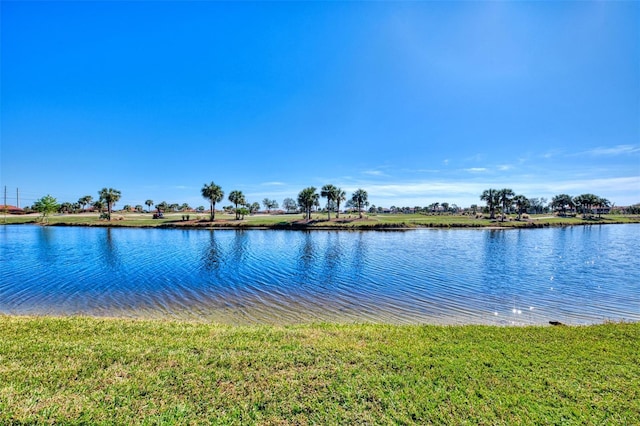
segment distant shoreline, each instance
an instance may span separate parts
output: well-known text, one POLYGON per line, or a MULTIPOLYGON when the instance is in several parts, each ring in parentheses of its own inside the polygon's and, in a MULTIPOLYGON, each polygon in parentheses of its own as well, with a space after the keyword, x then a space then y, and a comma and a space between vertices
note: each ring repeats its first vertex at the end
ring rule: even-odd
POLYGON ((309 231, 314 230, 348 230, 399 231, 421 229, 530 229, 556 227, 640 223, 640 215, 604 215, 600 218, 564 217, 544 215, 533 216, 526 219, 518 220, 514 217, 509 217, 503 222, 482 217, 458 215, 387 214, 366 216, 362 219, 349 216, 328 220, 326 216, 318 214, 310 221, 301 220, 299 215, 269 215, 263 214, 248 216, 242 220, 234 220, 231 215, 219 215, 213 223, 204 215, 189 215, 189 221, 186 215, 172 213, 161 219, 152 219, 150 214, 114 213, 111 221, 100 219, 94 214, 80 214, 58 215, 49 217, 46 223, 41 223, 39 215, 13 216, 0 216, 0 224, 14 225, 23 224, 36 224, 44 226, 76 226, 122 228, 194 229, 230 229, 285 230, 309 231))

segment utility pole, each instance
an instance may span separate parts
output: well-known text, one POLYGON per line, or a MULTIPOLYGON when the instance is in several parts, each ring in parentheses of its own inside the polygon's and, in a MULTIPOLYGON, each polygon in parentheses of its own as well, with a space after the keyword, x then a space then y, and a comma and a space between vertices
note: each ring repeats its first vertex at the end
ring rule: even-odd
POLYGON ((4 208, 3 206, 4 212, 4 222, 6 225, 7 221, 7 187, 5 184, 4 191, 4 208))
POLYGON ((19 188, 16 188, 16 207, 18 208, 20 207, 19 202, 19 188))

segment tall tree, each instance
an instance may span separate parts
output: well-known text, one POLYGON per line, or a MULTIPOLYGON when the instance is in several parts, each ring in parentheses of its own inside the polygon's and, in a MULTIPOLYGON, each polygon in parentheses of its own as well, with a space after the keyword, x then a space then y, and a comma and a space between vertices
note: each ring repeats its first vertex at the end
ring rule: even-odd
POLYGON ((561 212, 562 216, 566 216, 566 210, 574 207, 574 203, 573 199, 570 195, 566 194, 558 194, 552 198, 551 203, 551 207, 561 212))
POLYGON ((36 200, 34 204, 34 209, 42 214, 42 220, 46 222, 49 214, 56 212, 60 206, 57 202, 56 198, 55 198, 50 195, 46 195, 40 199, 36 200))
POLYGON ((222 201, 224 193, 220 186, 215 184, 213 181, 209 184, 204 184, 201 190, 202 196, 210 202, 210 220, 213 221, 215 220, 215 204, 222 201))
POLYGON ((504 188, 498 192, 499 201, 502 206, 502 210, 501 221, 505 221, 504 220, 508 212, 509 207, 511 206, 512 200, 515 194, 512 189, 504 188))
POLYGON ((327 199, 327 203, 326 207, 328 216, 328 220, 330 220, 330 215, 332 207, 335 205, 338 194, 339 189, 331 184, 327 184, 327 185, 322 186, 320 196, 327 199))
POLYGON ((513 203, 514 203, 518 212, 518 220, 521 220, 522 213, 529 207, 529 200, 523 195, 516 195, 513 199, 513 203))
POLYGON ((596 204, 598 207, 598 218, 601 218, 601 214, 603 210, 603 209, 611 207, 611 202, 607 199, 602 197, 598 197, 596 204))
POLYGON ((573 202, 576 207, 579 207, 583 215, 583 219, 587 217, 587 212, 591 218, 591 215, 593 206, 597 204, 599 197, 593 194, 588 193, 582 194, 573 198, 573 202))
POLYGON ((99 198, 106 203, 107 207, 107 217, 110 222, 111 216, 112 208, 116 202, 120 199, 121 195, 121 191, 111 188, 104 188, 99 191, 99 198))
POLYGON ((488 209, 490 213, 490 219, 495 219, 495 210, 497 205, 499 205, 499 199, 498 190, 494 189, 488 189, 484 190, 480 197, 480 200, 485 201, 488 209))
POLYGON ((267 211, 268 215, 270 212, 270 211, 272 204, 272 200, 268 199, 269 198, 264 198, 262 202, 264 206, 267 211))
POLYGON ((339 218, 340 208, 341 203, 346 200, 346 192, 340 188, 337 188, 334 199, 336 206, 336 218, 339 218))
POLYGON ((81 197, 78 201, 78 202, 82 207, 83 213, 85 210, 86 205, 88 205, 92 203, 93 199, 93 197, 89 195, 88 195, 81 197))
POLYGON ((233 190, 229 195, 227 199, 235 205, 235 216, 236 220, 239 220, 240 216, 239 212, 238 211, 238 205, 243 205, 246 203, 244 195, 241 191, 237 190, 233 190))
POLYGON ((362 189, 357 189, 352 195, 351 199, 357 209, 359 213, 361 219, 363 215, 362 208, 368 206, 368 195, 366 191, 362 189))
POLYGON ((316 193, 316 187, 309 187, 302 190, 298 195, 298 204, 303 211, 305 212, 307 221, 311 219, 311 213, 314 206, 319 200, 319 194, 316 193))
POLYGON ((98 213, 102 213, 102 212, 104 208, 104 202, 101 200, 96 200, 92 205, 94 209, 98 211, 98 213))
POLYGON ((59 205, 58 211, 61 213, 72 213, 73 209, 73 205, 69 202, 63 202, 63 203, 59 205))
POLYGON ((287 212, 294 211, 296 210, 297 206, 297 204, 295 200, 291 198, 285 198, 283 201, 283 207, 287 212))
POLYGON ((150 207, 154 204, 153 200, 149 199, 145 201, 145 206, 146 204, 148 208, 148 212, 150 212, 150 207))
POLYGON ((267 210, 267 214, 268 212, 269 214, 271 209, 276 209, 279 207, 278 203, 275 199, 271 200, 271 199, 266 198, 264 199, 263 200, 263 204, 267 210))

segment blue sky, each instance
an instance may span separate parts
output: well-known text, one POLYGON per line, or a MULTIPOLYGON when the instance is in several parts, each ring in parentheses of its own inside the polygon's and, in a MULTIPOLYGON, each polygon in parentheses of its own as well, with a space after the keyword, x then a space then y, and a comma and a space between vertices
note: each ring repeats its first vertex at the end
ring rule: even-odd
POLYGON ((227 193, 241 189, 249 200, 296 198, 301 188, 331 183, 350 192, 360 187, 368 191, 370 202, 378 206, 410 206, 444 202, 466 206, 477 203, 483 189, 508 187, 529 197, 550 197, 560 193, 596 193, 621 206, 640 202, 640 2, 166 2, 31 2, 1 1, 1 181, 14 205, 16 188, 20 188, 22 207, 49 193, 62 202, 96 194, 103 186, 119 189, 123 196, 117 206, 143 204, 146 199, 198 206, 207 204, 199 193, 204 183, 214 180, 227 193))

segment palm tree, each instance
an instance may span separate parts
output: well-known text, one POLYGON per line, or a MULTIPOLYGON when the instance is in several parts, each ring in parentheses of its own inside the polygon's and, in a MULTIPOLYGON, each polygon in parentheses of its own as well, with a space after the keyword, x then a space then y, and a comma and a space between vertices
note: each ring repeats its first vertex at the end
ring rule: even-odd
POLYGON ((506 188, 499 190, 498 193, 499 201, 502 206, 502 210, 501 221, 504 221, 505 216, 508 212, 508 207, 511 205, 514 194, 513 190, 506 188))
POLYGON ((82 206, 82 210, 84 211, 86 206, 87 205, 91 204, 93 199, 92 196, 88 195, 81 197, 78 201, 78 203, 82 206))
POLYGON ((368 195, 366 191, 362 189, 357 189, 352 195, 351 199, 356 207, 358 209, 360 218, 362 218, 363 214, 362 213, 362 207, 368 205, 368 195))
POLYGON ((148 208, 148 212, 150 212, 150 207, 154 204, 153 200, 149 199, 145 201, 145 206, 146 204, 148 208))
POLYGON ((611 202, 607 199, 602 197, 598 197, 596 205, 598 206, 598 216, 599 220, 601 217, 602 209, 611 207, 611 202))
POLYGON ((580 206, 581 210, 582 210, 583 218, 587 218, 587 212, 589 212, 589 217, 591 217, 592 207, 597 204, 599 197, 593 194, 588 193, 586 194, 582 194, 573 198, 573 202, 576 206, 580 206))
POLYGON ((260 205, 258 202, 255 202, 251 203, 247 203, 246 207, 248 208, 250 214, 252 215, 256 213, 260 210, 260 205))
POLYGON ((518 211, 518 220, 521 220, 522 212, 526 210, 529 206, 529 200, 523 195, 516 195, 513 199, 514 204, 515 204, 518 211))
POLYGON ((237 190, 233 190, 229 195, 227 199, 235 205, 235 216, 236 220, 239 220, 240 216, 239 215, 238 209, 238 205, 243 205, 246 203, 244 195, 241 191, 237 190))
POLYGON ((111 219, 111 214, 113 205, 120 199, 121 195, 121 191, 111 188, 103 188, 99 193, 99 198, 104 201, 107 205, 107 217, 110 222, 111 219))
POLYGON ((346 193, 343 189, 337 188, 335 193, 334 200, 334 201, 336 205, 336 218, 339 218, 340 206, 341 202, 346 200, 346 193))
POLYGON ((562 215, 565 216, 567 208, 573 208, 575 205, 573 199, 570 195, 566 194, 558 194, 552 198, 551 205, 555 210, 560 210, 562 215))
POLYGON ((498 195, 499 191, 495 189, 489 189, 484 191, 480 197, 481 200, 486 202, 490 213, 490 219, 495 219, 495 209, 499 202, 499 197, 498 195))
POLYGON ((582 213, 584 219, 585 217, 586 219, 586 206, 587 202, 586 201, 583 197, 584 197, 584 195, 581 195, 573 197, 572 201, 578 211, 578 212, 582 213))
POLYGON ((210 201, 210 220, 213 221, 215 220, 215 205, 217 202, 221 202, 224 196, 224 192, 222 191, 221 187, 217 185, 213 181, 209 184, 204 184, 201 190, 202 196, 210 201))
POLYGON ((320 196, 327 199, 327 208, 328 220, 330 220, 330 215, 331 209, 336 200, 335 199, 337 195, 338 188, 331 184, 327 184, 322 187, 321 191, 320 196))
POLYGON ((309 187, 302 190, 298 195, 298 204, 306 214, 306 219, 309 220, 311 219, 311 213, 314 206, 319 200, 319 196, 316 192, 316 187, 309 187))
POLYGON ((96 200, 92 205, 94 209, 98 211, 98 213, 102 213, 102 212, 104 208, 104 204, 102 200, 96 200))

